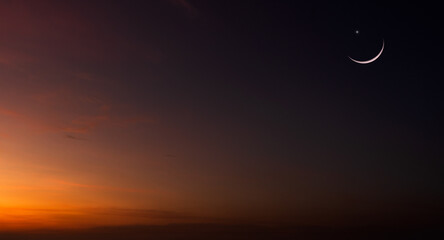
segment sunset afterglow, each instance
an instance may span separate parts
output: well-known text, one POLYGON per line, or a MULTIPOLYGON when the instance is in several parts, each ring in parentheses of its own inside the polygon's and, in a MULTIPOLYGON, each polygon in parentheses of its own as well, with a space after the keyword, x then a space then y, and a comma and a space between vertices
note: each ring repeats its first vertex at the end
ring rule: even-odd
POLYGON ((38 230, 96 231, 102 227, 114 230, 168 226, 181 233, 183 225, 198 230, 229 226, 275 227, 286 233, 298 226, 335 227, 376 226, 426 226, 442 213, 443 190, 441 123, 437 116, 442 110, 442 75, 436 72, 441 66, 436 49, 443 43, 423 26, 425 20, 395 6, 322 4, 279 1, 200 1, 196 0, 104 1, 0 0, 0 235, 38 230))

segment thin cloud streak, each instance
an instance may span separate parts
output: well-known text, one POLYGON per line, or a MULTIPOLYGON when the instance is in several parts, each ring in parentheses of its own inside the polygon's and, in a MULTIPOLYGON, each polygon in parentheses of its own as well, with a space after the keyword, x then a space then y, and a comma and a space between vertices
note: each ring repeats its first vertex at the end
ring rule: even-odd
POLYGON ((53 183, 69 187, 79 188, 92 190, 105 191, 123 192, 134 193, 148 193, 153 192, 145 189, 133 188, 127 188, 113 187, 100 185, 84 184, 72 182, 61 180, 52 180, 53 183))
POLYGON ((82 141, 87 140, 86 138, 78 137, 70 134, 66 134, 65 137, 72 140, 77 140, 82 141))
POLYGON ((185 0, 169 0, 170 3, 174 5, 182 8, 191 16, 196 16, 198 13, 197 7, 196 9, 189 1, 185 0))
POLYGON ((7 117, 11 117, 16 119, 21 117, 21 113, 20 115, 18 112, 8 109, 0 107, 0 115, 2 115, 7 117))
POLYGON ((32 97, 40 104, 44 104, 48 109, 49 113, 57 115, 51 118, 44 116, 36 116, 31 112, 24 109, 20 111, 15 111, 8 107, 0 107, 0 117, 7 118, 14 120, 11 124, 18 124, 37 132, 58 132, 63 133, 68 138, 80 140, 84 137, 75 136, 72 134, 80 134, 84 135, 92 133, 96 129, 101 127, 114 128, 125 128, 142 124, 156 124, 158 119, 147 114, 136 114, 126 113, 124 114, 111 104, 103 101, 88 97, 83 97, 78 100, 74 98, 71 100, 65 96, 60 100, 57 93, 56 94, 42 95, 32 97), (57 114, 56 108, 64 108, 69 109, 76 105, 86 113, 80 113, 70 112, 57 114), (63 104, 58 103, 64 101, 63 104))
POLYGON ((172 224, 187 223, 212 223, 221 222, 221 220, 212 218, 198 217, 183 212, 152 209, 120 208, 107 207, 101 208, 90 208, 86 207, 80 208, 43 208, 21 207, 0 207, 0 212, 4 213, 0 217, 0 230, 11 229, 34 229, 49 228, 53 229, 76 228, 85 228, 101 226, 107 226, 144 225, 156 223, 172 224))

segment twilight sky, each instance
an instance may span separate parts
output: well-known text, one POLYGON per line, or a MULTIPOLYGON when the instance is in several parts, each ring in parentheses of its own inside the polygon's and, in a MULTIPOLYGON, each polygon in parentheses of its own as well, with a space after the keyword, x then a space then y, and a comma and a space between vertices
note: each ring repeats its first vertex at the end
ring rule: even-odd
POLYGON ((188 0, 122 1, 23 1, 0 1, 0 229, 54 227, 211 222, 326 224, 349 223, 359 219, 364 222, 424 219, 442 210, 444 183, 442 157, 442 126, 437 116, 443 109, 441 62, 439 57, 442 52, 439 22, 433 6, 361 4, 354 5, 293 3, 281 1, 194 1, 188 0), (360 65, 348 60, 349 55, 357 59, 369 59, 379 51, 383 38, 386 44, 381 58, 369 65, 360 65))

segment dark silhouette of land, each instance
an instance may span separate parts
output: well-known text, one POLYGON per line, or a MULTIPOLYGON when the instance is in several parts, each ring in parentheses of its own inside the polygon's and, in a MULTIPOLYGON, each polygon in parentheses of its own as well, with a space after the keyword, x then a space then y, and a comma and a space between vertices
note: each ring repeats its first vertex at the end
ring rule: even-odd
POLYGON ((66 240, 102 240, 128 240, 151 239, 167 240, 174 239, 216 239, 214 240, 224 239, 333 239, 436 239, 436 236, 442 236, 443 230, 439 224, 423 226, 371 226, 349 227, 317 227, 313 226, 309 227, 283 226, 276 227, 251 225, 232 225, 210 224, 179 224, 175 225, 155 226, 130 226, 108 227, 98 227, 89 229, 75 230, 38 230, 14 232, 0 232, 0 240, 57 240, 61 239, 66 240))

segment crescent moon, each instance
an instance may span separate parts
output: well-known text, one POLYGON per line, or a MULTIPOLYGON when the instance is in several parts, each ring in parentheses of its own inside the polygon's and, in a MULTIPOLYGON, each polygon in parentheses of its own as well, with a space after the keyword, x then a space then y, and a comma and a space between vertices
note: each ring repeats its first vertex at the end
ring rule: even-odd
POLYGON ((368 64, 373 62, 377 60, 381 55, 384 49, 384 39, 382 42, 382 47, 379 53, 373 58, 369 60, 363 61, 356 60, 352 58, 349 55, 350 60, 351 60, 359 64, 368 64))

